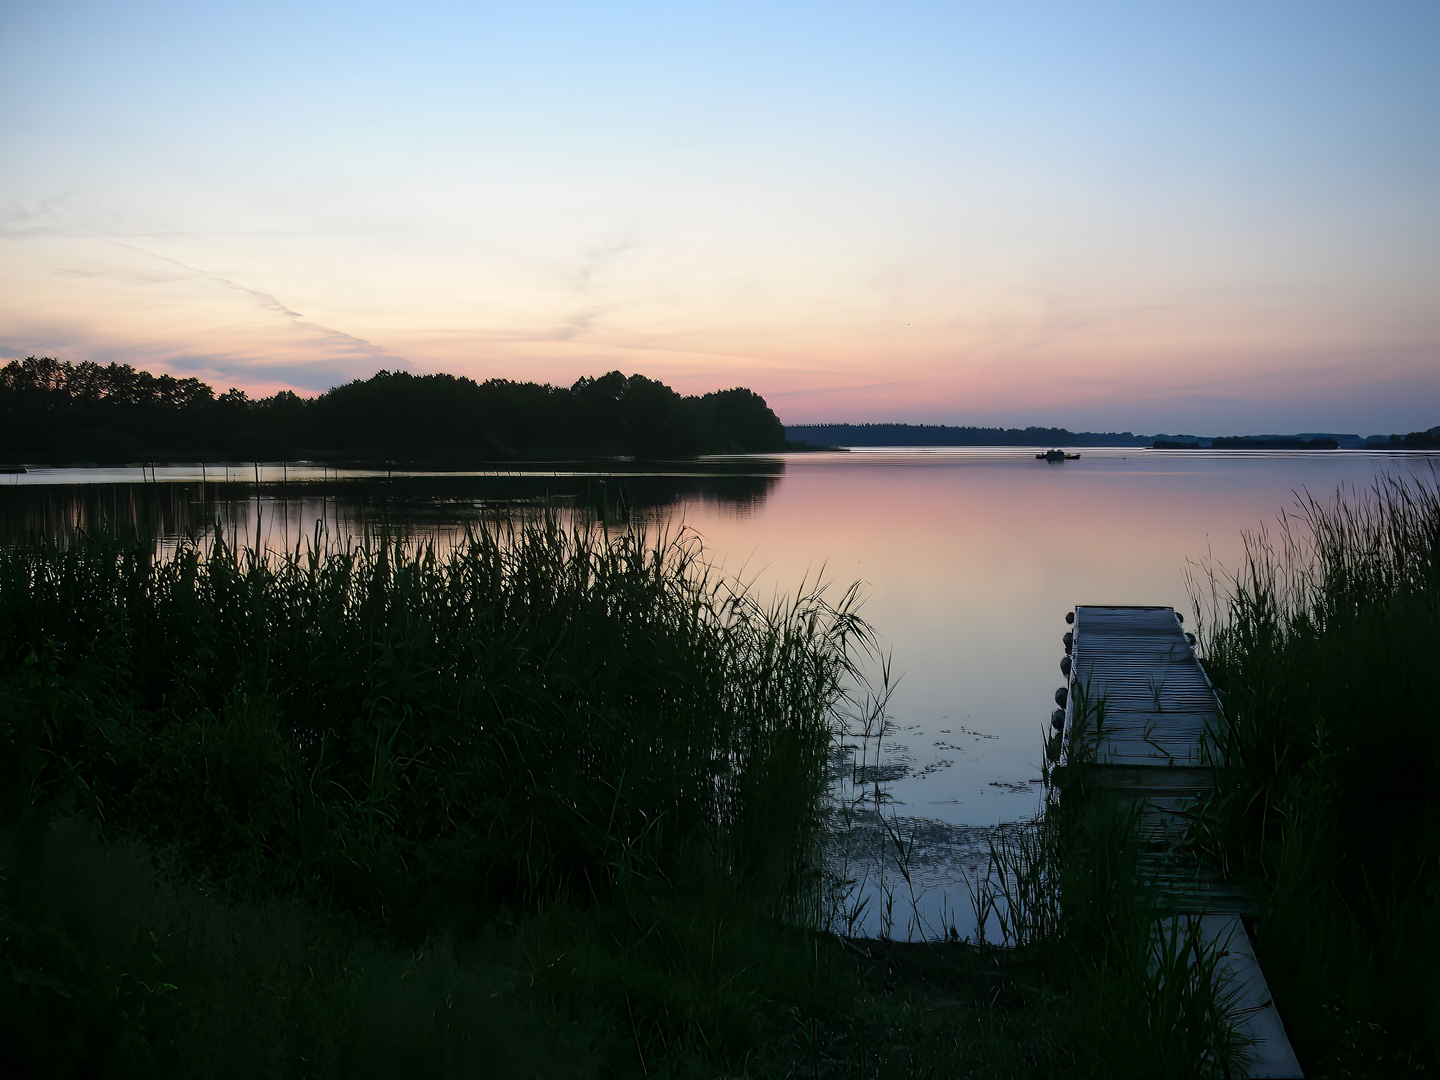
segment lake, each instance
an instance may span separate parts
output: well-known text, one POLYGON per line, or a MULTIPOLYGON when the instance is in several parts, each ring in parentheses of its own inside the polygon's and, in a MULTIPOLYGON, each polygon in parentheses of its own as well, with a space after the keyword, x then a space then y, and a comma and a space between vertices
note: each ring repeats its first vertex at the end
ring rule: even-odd
POLYGON ((894 839, 872 814, 857 819, 846 854, 856 931, 922 937, 953 925, 961 935, 973 932, 964 876, 982 873, 990 830, 1033 816, 1040 809, 1042 738, 1059 684, 1065 613, 1077 604, 1173 605, 1193 621, 1185 576, 1210 559, 1234 568, 1242 552, 1242 532, 1275 523, 1303 491, 1328 497, 1341 485, 1364 487, 1383 474, 1416 475, 1434 483, 1437 456, 1424 453, 1082 450, 1080 460, 1047 464, 1025 448, 894 449, 721 459, 683 464, 548 464, 462 474, 394 474, 288 466, 177 466, 141 469, 44 469, 0 478, 0 536, 38 528, 53 535, 144 519, 170 538, 218 520, 238 536, 290 549, 323 525, 333 538, 385 526, 446 543, 468 522, 498 507, 551 502, 701 535, 710 559, 768 597, 820 575, 839 589, 858 579, 867 597, 863 611, 890 656, 895 680, 881 765, 888 827, 913 846, 906 881, 894 859, 894 839))

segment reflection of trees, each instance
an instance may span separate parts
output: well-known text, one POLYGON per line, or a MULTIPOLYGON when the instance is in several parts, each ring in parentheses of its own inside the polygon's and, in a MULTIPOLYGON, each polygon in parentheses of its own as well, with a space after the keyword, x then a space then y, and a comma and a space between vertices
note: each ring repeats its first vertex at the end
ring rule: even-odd
POLYGON ((0 542, 38 535, 67 544, 80 531, 167 538, 203 533, 219 525, 227 535, 238 534, 271 546, 291 548, 321 525, 333 539, 385 532, 403 535, 440 536, 491 515, 545 507, 573 510, 601 520, 659 521, 683 504, 701 502, 738 514, 751 513, 765 501, 783 473, 781 462, 747 462, 750 473, 720 462, 705 471, 659 475, 643 472, 569 475, 376 477, 281 483, 143 483, 0 486, 0 542))
POLYGON ((205 505, 197 500, 200 484, 89 484, 85 485, 21 486, 0 488, 0 540, 7 541, 36 535, 68 543, 79 531, 127 536, 173 536, 204 529, 212 520, 205 512, 205 505))

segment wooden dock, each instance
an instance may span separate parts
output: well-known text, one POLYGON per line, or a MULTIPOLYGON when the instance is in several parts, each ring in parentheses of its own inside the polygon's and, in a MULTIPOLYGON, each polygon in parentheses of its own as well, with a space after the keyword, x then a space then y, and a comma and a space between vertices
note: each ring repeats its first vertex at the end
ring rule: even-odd
POLYGON ((1229 978, 1237 994, 1237 1017, 1241 1033, 1253 1041, 1250 1077, 1295 1078, 1304 1077, 1256 960, 1244 919, 1256 913, 1245 892, 1192 862, 1166 853, 1167 841, 1180 841, 1194 810, 1213 792, 1222 708, 1175 610, 1169 607, 1077 606, 1066 642, 1069 663, 1062 665, 1070 680, 1063 705, 1063 743, 1068 758, 1092 763, 1096 778, 1128 797, 1144 801, 1140 826, 1153 851, 1144 873, 1158 886, 1171 918, 1198 917, 1204 940, 1219 951, 1218 975, 1229 978), (1103 704, 1103 724, 1076 724, 1077 691, 1083 688, 1086 701, 1103 704))

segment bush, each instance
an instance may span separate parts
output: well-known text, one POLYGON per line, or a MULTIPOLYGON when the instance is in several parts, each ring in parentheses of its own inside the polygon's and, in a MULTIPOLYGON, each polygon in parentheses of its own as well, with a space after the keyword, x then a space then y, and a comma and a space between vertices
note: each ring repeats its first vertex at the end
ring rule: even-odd
POLYGON ((1440 653, 1440 492, 1433 483, 1386 479, 1367 492, 1341 492, 1329 503, 1306 496, 1297 518, 1284 520, 1277 540, 1262 532, 1248 538, 1246 563, 1228 582, 1212 573, 1206 645, 1207 667, 1222 694, 1233 731, 1227 751, 1233 795, 1224 806, 1228 851, 1265 906, 1256 941, 1272 989, 1302 1057, 1350 1075, 1394 1076, 1440 1063, 1440 820, 1440 731, 1433 719, 1440 653))

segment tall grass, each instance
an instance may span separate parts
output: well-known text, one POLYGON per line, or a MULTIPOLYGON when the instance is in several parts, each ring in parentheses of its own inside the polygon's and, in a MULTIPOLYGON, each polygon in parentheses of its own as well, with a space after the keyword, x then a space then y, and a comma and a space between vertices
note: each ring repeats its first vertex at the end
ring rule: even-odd
POLYGON ((1273 534, 1263 530, 1247 537, 1244 562, 1233 575, 1213 568, 1197 593, 1208 672, 1222 693, 1229 722, 1227 800, 1219 807, 1228 857, 1264 904, 1256 941, 1272 989, 1304 1063, 1335 1075, 1393 1076, 1440 1067, 1440 831, 1440 728, 1434 721, 1440 663, 1440 492, 1434 482, 1383 478, 1365 491, 1343 490, 1327 501, 1306 494, 1273 534))
POLYGON ((1218 944, 1207 939, 1197 918, 1174 917, 1146 872, 1147 847, 1140 828, 1143 805, 1105 781, 1105 769, 1094 769, 1095 734, 1104 729, 1105 703, 1077 681, 1074 685, 1069 747, 1061 765, 1045 768, 1047 811, 1034 821, 998 833, 992 842, 989 872, 972 894, 979 927, 997 925, 1002 943, 1039 952, 1065 980, 1073 997, 1069 1046, 1076 1075, 1104 1077, 1223 1077, 1241 1073, 1250 1049, 1237 1030, 1234 987, 1217 974, 1218 944))
MULTIPOLYGON (((778 994, 813 995, 824 978, 819 954, 769 979, 764 966, 737 958, 736 932, 783 968, 796 948, 783 928, 813 917, 821 890, 816 864, 828 755, 848 683, 871 640, 852 589, 832 603, 818 586, 768 606, 708 570, 694 536, 613 535, 544 517, 477 527, 447 554, 393 540, 340 547, 322 541, 285 553, 234 550, 219 534, 157 560, 151 546, 90 534, 64 546, 37 540, 0 551, 0 829, 43 838, 45 820, 78 819, 107 844, 137 843, 183 887, 239 905, 294 904, 335 913, 389 948, 416 949, 499 922, 524 926, 525 956, 542 991, 558 965, 590 971, 548 988, 550 1005, 581 1022, 615 1021, 635 1039, 617 1053, 731 1053, 778 994), (681 977, 719 980, 687 1009, 664 999, 681 977), (580 1002, 569 992, 589 976, 597 988, 580 1002), (562 938, 592 959, 563 958, 562 938)), ((39 981, 10 1003, 22 1016, 52 1008, 70 1019, 66 984, 39 981)), ((51 925, 64 941, 82 932, 41 904, 23 926, 51 925)), ((12 913, 50 893, 16 886, 5 897, 12 913)), ((33 865, 49 865, 40 840, 33 865)))

